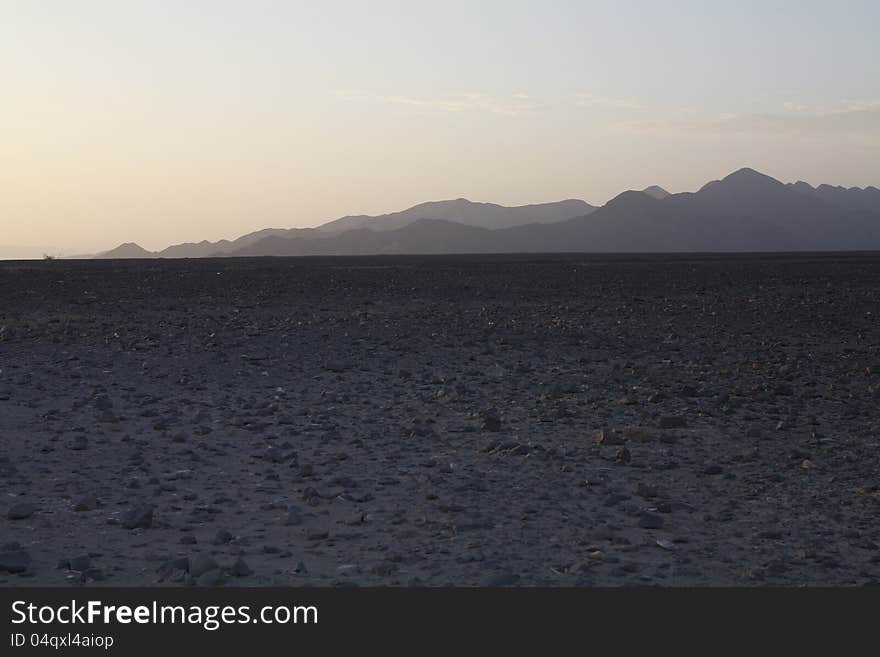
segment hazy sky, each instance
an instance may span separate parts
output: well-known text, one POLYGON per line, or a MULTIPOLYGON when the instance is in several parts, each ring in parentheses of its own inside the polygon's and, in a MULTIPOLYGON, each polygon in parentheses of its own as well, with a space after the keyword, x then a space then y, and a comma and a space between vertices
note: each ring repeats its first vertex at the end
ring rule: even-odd
POLYGON ((133 240, 152 250, 180 241, 229 238, 267 226, 309 226, 347 214, 375 214, 401 209, 422 201, 461 197, 513 205, 575 197, 601 204, 623 190, 659 184, 674 192, 688 190, 747 165, 786 181, 880 186, 880 1, 771 2, 489 1, 408 1, 0 0, 0 245, 33 245, 88 252, 133 240))

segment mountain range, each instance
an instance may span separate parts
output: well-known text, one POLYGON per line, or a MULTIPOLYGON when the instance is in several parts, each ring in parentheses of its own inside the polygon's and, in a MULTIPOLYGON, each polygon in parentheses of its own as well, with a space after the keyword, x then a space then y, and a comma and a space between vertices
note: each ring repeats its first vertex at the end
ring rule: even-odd
POLYGON ((373 217, 364 215, 343 217, 314 228, 265 229, 228 241, 178 244, 152 253, 130 242, 95 257, 104 258, 167 258, 184 257, 475 253, 570 252, 807 251, 818 250, 880 250, 880 188, 813 186, 801 181, 789 185, 747 167, 718 180, 707 183, 698 192, 672 194, 657 186, 622 193, 600 208, 579 200, 514 207, 458 199, 424 203, 400 212, 373 217))

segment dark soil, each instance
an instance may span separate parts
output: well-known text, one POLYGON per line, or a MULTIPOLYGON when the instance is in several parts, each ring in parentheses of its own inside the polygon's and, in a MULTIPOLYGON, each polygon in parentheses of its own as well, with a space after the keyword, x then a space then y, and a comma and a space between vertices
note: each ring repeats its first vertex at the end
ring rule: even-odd
POLYGON ((8 586, 92 583, 107 585, 542 585, 859 585, 880 579, 880 254, 803 256, 580 256, 0 262, 0 584, 8 586))

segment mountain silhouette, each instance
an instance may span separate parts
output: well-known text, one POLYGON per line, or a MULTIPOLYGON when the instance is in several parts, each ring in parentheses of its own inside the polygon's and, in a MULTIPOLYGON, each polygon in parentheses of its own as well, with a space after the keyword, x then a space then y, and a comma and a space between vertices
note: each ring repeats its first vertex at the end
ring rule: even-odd
POLYGON ((877 187, 869 186, 865 188, 834 186, 823 184, 815 188, 802 180, 789 185, 790 188, 803 194, 824 200, 839 206, 855 210, 862 210, 876 212, 880 212, 880 191, 877 187))
POLYGON ((98 254, 94 258, 123 259, 152 258, 158 257, 155 253, 148 251, 137 244, 129 242, 130 243, 124 243, 109 251, 98 254))
POLYGON ((669 196, 670 194, 668 191, 661 187, 656 185, 652 185, 642 190, 644 193, 655 198, 659 199, 663 199, 669 196))
POLYGON ((590 213, 597 208, 584 201, 572 199, 549 203, 509 207, 488 203, 480 203, 461 198, 453 200, 426 202, 402 211, 378 216, 361 215, 344 217, 326 223, 315 228, 265 229, 244 235, 234 240, 206 241, 173 245, 157 252, 146 252, 150 255, 121 255, 123 246, 95 256, 100 258, 127 257, 194 258, 258 252, 265 255, 271 244, 284 244, 276 239, 271 239, 255 250, 251 246, 267 238, 281 238, 299 240, 319 239, 343 233, 356 228, 364 228, 374 231, 392 231, 424 219, 446 221, 468 226, 496 229, 531 223, 551 223, 590 213))
POLYGON ((696 192, 671 194, 656 186, 620 194, 598 209, 579 200, 514 208, 462 200, 425 203, 404 211, 376 217, 346 217, 313 229, 267 229, 230 241, 181 245, 153 254, 131 244, 123 245, 99 257, 173 257, 174 253, 198 251, 200 255, 259 256, 403 254, 459 253, 757 251, 848 250, 880 250, 880 211, 875 204, 877 188, 812 187, 804 183, 786 184, 750 168, 743 168, 719 180, 709 182, 696 192), (578 216, 564 215, 580 208, 578 216))
POLYGON ((590 213, 595 207, 581 200, 572 199, 550 203, 511 207, 507 207, 491 203, 479 203, 460 198, 455 200, 428 202, 420 204, 406 210, 375 217, 365 216, 349 216, 321 225, 317 230, 326 233, 338 233, 355 228, 367 228, 377 231, 386 231, 398 229, 422 219, 438 220, 495 230, 530 223, 551 223, 590 213))

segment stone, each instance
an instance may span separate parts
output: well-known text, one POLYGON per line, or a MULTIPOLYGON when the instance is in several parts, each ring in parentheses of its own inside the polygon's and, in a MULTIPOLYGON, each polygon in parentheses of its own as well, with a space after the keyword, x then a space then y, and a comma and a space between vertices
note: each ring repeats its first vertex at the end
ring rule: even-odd
POLYGON ((88 448, 88 440, 85 436, 81 435, 77 435, 71 439, 68 443, 68 448, 74 451, 80 451, 84 450, 88 448))
POLYGON ((253 572, 252 570, 240 555, 231 567, 230 571, 234 576, 239 577, 243 577, 251 575, 253 572))
POLYGON ((639 427, 625 427, 622 432, 625 439, 643 443, 650 442, 652 439, 651 435, 646 431, 639 427))
POLYGON ((659 427, 662 429, 670 429, 683 428, 687 426, 685 418, 681 416, 662 416, 659 421, 659 427))
POLYGON ((501 587, 512 586, 519 582, 520 578, 518 574, 507 571, 504 571, 487 577, 482 581, 481 586, 488 587, 501 587))
POLYGON ((665 523, 665 521, 663 517, 657 514, 645 511, 640 514, 638 523, 639 527, 646 529, 659 529, 663 527, 665 523))
POLYGON ((481 414, 482 424, 482 430, 490 432, 497 432, 501 430, 502 424, 500 416, 495 409, 488 409, 481 414))
POLYGON ((19 503, 14 505, 8 510, 7 517, 11 520, 21 520, 30 518, 37 510, 37 506, 30 503, 19 503))
POLYGON ((652 499, 658 495, 658 491, 657 487, 653 486, 641 482, 637 485, 636 494, 644 499, 652 499))
POLYGON ((91 566, 91 558, 86 554, 69 559, 68 564, 69 569, 82 572, 88 570, 91 566))
POLYGON ((99 501, 95 495, 87 494, 77 499, 73 505, 73 510, 76 512, 85 512, 95 510, 99 505, 99 501))
POLYGON ((141 528, 146 529, 152 527, 153 517, 153 507, 148 505, 134 507, 124 514, 121 519, 121 525, 126 529, 130 529, 141 528))
POLYGON ((189 558, 183 557, 166 561, 159 567, 158 571, 160 575, 167 576, 172 573, 178 571, 189 572, 189 558))
POLYGON ((597 430, 594 435, 594 440, 597 444, 604 445, 622 445, 624 442, 624 436, 616 431, 597 430))
POLYGON ((204 553, 200 553, 190 559, 189 564, 189 572, 194 578, 198 578, 205 573, 219 568, 218 564, 211 556, 204 553))
POLYGON ((196 585, 202 587, 214 587, 222 585, 225 580, 224 573, 220 570, 216 568, 205 572, 196 578, 196 585))
POLYGON ((31 559, 29 555, 26 551, 19 549, 0 552, 0 572, 6 572, 15 574, 24 572, 28 569, 31 559))
POLYGON ((233 535, 229 531, 223 530, 219 530, 215 536, 212 542, 215 545, 223 545, 227 544, 232 541, 233 535))

